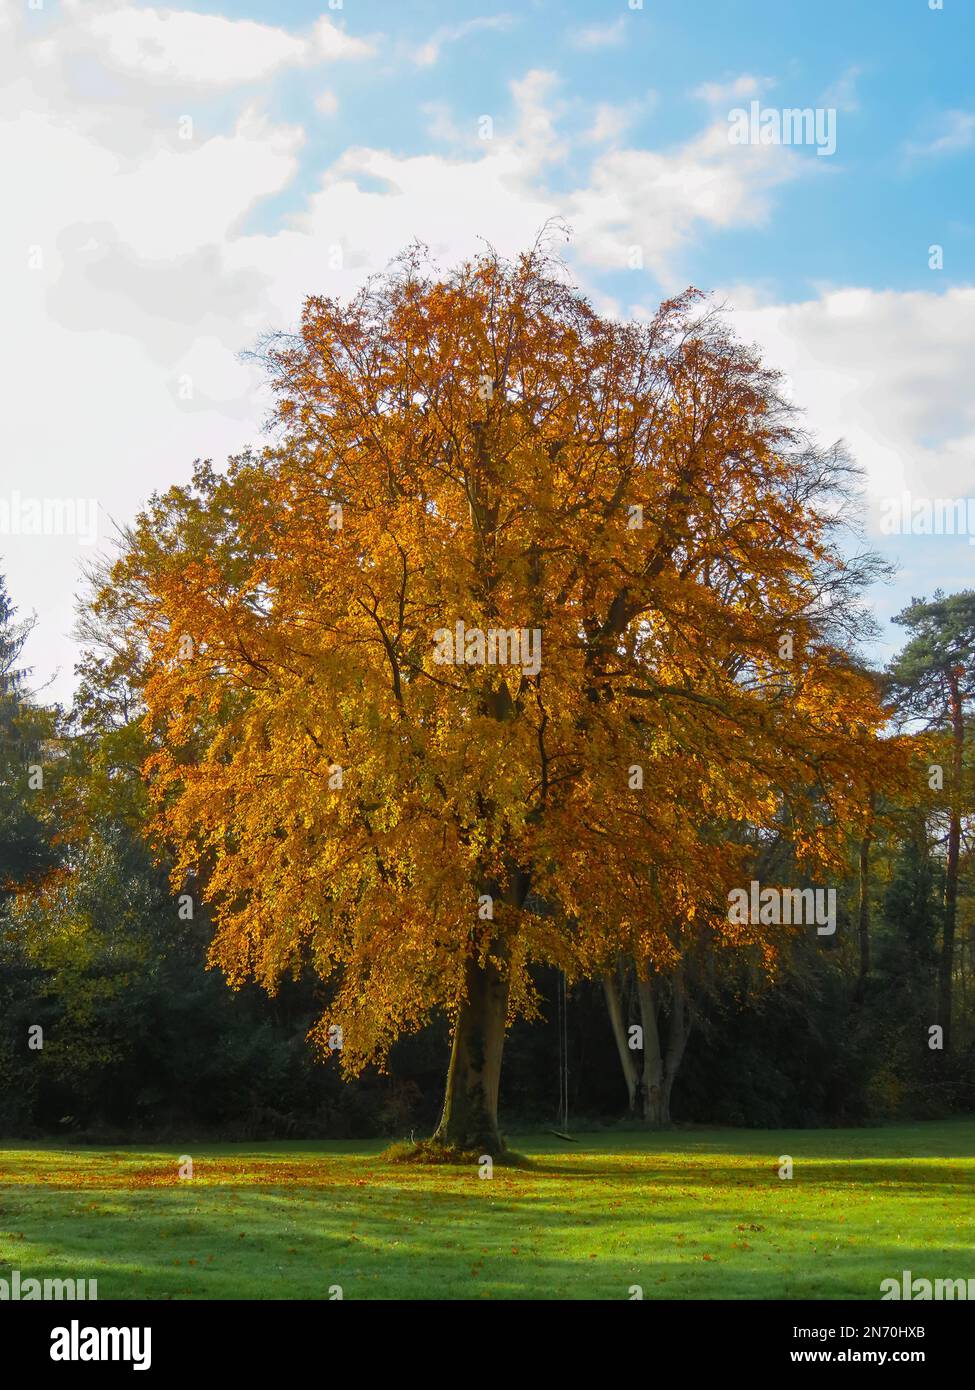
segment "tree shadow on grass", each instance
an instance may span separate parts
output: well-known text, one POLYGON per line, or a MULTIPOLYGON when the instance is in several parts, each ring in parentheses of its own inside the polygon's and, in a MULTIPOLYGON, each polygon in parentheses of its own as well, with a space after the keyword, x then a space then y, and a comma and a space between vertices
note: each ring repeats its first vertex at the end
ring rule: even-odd
MULTIPOLYGON (((927 1277, 969 1277, 964 1245, 955 1251, 916 1239, 894 1243, 888 1216, 882 1244, 843 1247, 851 1228, 835 1213, 777 1210, 755 1219, 753 1192, 722 1190, 720 1208, 685 1204, 693 1175, 666 1173, 652 1208, 631 1204, 620 1210, 621 1175, 644 1185, 648 1174, 605 1170, 609 1183, 591 1185, 582 1174, 555 1168, 551 1182, 509 1171, 483 1183, 473 1174, 381 1173, 319 1185, 242 1185, 214 1182, 148 1189, 6 1189, 4 1223, 25 1234, 25 1240, 5 1262, 37 1277, 96 1277, 102 1298, 326 1298, 339 1285, 345 1298, 628 1298, 634 1284, 649 1298, 878 1298, 880 1281, 908 1268, 927 1277)), ((782 1182, 772 1189, 778 1202, 801 1196, 782 1182)))

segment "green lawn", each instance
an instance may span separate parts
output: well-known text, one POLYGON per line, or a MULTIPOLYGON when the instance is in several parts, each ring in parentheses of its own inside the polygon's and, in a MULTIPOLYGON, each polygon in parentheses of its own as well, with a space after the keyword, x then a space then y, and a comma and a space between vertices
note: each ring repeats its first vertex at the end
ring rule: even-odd
POLYGON ((282 1143, 115 1150, 0 1144, 0 1277, 97 1278, 99 1298, 328 1298, 330 1286, 340 1285, 345 1298, 628 1298, 631 1285, 641 1284, 645 1298, 878 1298, 880 1281, 908 1269, 924 1277, 975 1278, 975 1122, 878 1129, 786 1132, 713 1130, 585 1135, 574 1145, 541 1135, 512 1135, 512 1146, 532 1159, 532 1169, 496 1167, 492 1179, 480 1179, 476 1169, 387 1165, 378 1158, 381 1143, 282 1143), (193 1155, 194 1178, 177 1178, 180 1152, 193 1155), (779 1156, 795 1160, 791 1182, 778 1177, 779 1156))

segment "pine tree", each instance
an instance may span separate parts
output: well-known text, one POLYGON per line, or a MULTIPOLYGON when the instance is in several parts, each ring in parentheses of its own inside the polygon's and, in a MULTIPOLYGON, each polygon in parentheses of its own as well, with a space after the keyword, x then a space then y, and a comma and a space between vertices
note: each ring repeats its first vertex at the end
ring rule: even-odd
POLYGON ((928 728, 950 735, 951 771, 947 786, 948 818, 945 857, 944 911, 938 994, 938 1021, 942 1028, 945 1051, 950 1048, 954 952, 961 842, 966 705, 975 694, 975 591, 968 590, 947 597, 939 589, 930 602, 917 598, 893 620, 911 633, 905 648, 890 665, 891 687, 905 716, 924 721, 928 728))

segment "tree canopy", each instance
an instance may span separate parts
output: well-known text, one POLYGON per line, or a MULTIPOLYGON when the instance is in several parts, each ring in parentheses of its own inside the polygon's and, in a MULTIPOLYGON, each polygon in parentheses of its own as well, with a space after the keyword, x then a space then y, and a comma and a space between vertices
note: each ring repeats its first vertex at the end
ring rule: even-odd
POLYGON ((101 604, 124 612, 144 651, 150 785, 157 834, 175 849, 177 880, 197 882, 216 919, 212 958, 236 985, 253 978, 272 990, 306 960, 337 987, 314 1035, 353 1072, 442 1007, 456 1020, 442 1136, 454 1144, 497 1146, 497 1077, 506 1020, 534 1009, 530 961, 594 974, 620 951, 666 967, 703 934, 731 944, 770 940, 767 926, 729 922, 727 890, 740 882, 754 833, 787 833, 797 861, 814 873, 841 864, 848 831, 868 817, 871 789, 901 758, 879 735, 887 718, 874 680, 850 658, 846 639, 860 628, 859 589, 877 571, 870 556, 843 560, 837 542, 852 475, 841 449, 813 449, 767 368, 692 291, 665 304, 647 324, 602 318, 540 251, 508 264, 492 254, 442 275, 415 249, 346 304, 310 297, 297 335, 273 337, 263 347, 276 397, 272 444, 233 459, 224 473, 200 462, 192 483, 154 498, 131 531, 101 604))

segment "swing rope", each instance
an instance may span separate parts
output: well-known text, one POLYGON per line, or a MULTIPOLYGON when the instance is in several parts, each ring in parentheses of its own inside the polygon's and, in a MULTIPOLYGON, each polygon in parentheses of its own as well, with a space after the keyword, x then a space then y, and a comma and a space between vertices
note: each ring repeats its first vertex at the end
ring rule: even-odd
POLYGON ((565 973, 560 971, 559 992, 559 1035, 560 1081, 559 1120, 562 1130, 568 1131, 568 1057, 567 1034, 567 994, 565 973))
POLYGON ((567 1026, 567 991, 565 973, 560 970, 556 988, 557 1010, 559 1088, 558 1120, 562 1129, 551 1131, 556 1137, 573 1142, 578 1142, 567 1132, 568 1124, 568 1049, 567 1026))

